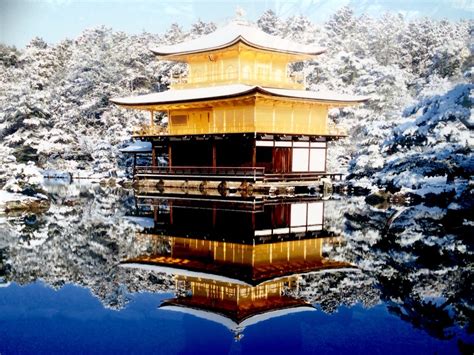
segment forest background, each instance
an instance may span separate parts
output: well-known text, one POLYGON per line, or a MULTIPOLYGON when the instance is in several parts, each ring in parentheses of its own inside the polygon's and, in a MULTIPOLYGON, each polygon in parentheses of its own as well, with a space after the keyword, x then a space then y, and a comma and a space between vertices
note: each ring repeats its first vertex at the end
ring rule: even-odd
MULTIPOLYGON (((278 17, 272 10, 265 11, 253 25, 268 33, 306 44, 313 43, 327 48, 327 52, 311 61, 293 64, 289 71, 303 72, 307 90, 332 90, 343 93, 371 96, 369 102, 361 106, 331 110, 331 121, 350 132, 346 139, 332 143, 328 171, 347 173, 350 182, 373 191, 380 189, 427 198, 442 195, 445 201, 463 202, 471 195, 474 164, 472 152, 473 54, 474 21, 464 20, 454 21, 419 18, 408 20, 401 14, 387 13, 376 18, 365 15, 356 16, 351 8, 343 7, 322 24, 314 24, 305 16, 278 17)), ((34 38, 23 50, 0 44, 0 189, 17 192, 38 188, 41 183, 41 175, 49 171, 67 172, 73 176, 122 179, 131 161, 118 150, 129 144, 133 128, 145 122, 146 118, 142 113, 117 107, 109 102, 110 98, 167 90, 173 75, 187 70, 183 65, 157 60, 147 48, 153 45, 178 43, 214 31, 217 27, 216 23, 199 21, 186 29, 175 23, 164 33, 153 34, 145 32, 133 35, 103 27, 88 29, 75 39, 66 39, 56 44, 49 44, 40 38, 34 38)), ((166 125, 166 118, 161 116, 161 124, 166 125)))

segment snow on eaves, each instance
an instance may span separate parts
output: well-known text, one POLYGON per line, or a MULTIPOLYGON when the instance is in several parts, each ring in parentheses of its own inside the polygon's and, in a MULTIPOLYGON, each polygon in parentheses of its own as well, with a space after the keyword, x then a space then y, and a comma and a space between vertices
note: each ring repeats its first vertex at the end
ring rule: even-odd
POLYGON ((325 52, 325 48, 301 44, 285 39, 267 34, 256 27, 235 23, 231 23, 211 33, 192 40, 172 45, 155 47, 150 49, 153 53, 162 56, 181 54, 197 53, 211 50, 215 50, 228 47, 240 41, 250 46, 266 50, 298 54, 317 55, 325 52))
POLYGON ((154 226, 154 222, 153 218, 148 217, 134 216, 125 216, 124 219, 139 226, 143 228, 153 228, 154 226))
POLYGON ((255 93, 260 93, 272 96, 277 96, 332 103, 336 104, 361 103, 366 101, 370 98, 363 96, 357 96, 337 93, 329 91, 312 91, 271 88, 241 84, 234 84, 232 85, 216 86, 197 88, 173 90, 143 95, 111 99, 110 101, 116 104, 127 106, 154 105, 166 104, 178 102, 197 101, 201 100, 234 97, 255 93))
POLYGON ((152 146, 151 142, 139 141, 135 141, 126 147, 118 150, 123 153, 140 153, 151 152, 152 150, 152 146))

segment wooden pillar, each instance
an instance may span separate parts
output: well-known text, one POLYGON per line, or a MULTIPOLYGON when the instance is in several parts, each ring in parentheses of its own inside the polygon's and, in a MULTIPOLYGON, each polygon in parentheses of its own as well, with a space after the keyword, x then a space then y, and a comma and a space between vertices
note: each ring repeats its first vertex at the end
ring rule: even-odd
POLYGON ((213 207, 212 210, 212 223, 213 229, 216 225, 217 219, 217 209, 214 205, 213 207))
POLYGON ((217 158, 216 145, 216 141, 214 140, 212 140, 212 165, 214 172, 217 165, 217 158))
POLYGON ((168 143, 168 166, 171 167, 172 167, 172 147, 170 143, 168 143))
POLYGON ((152 146, 152 167, 156 167, 157 166, 156 151, 154 146, 152 146))
POLYGON ((154 112, 152 109, 150 112, 150 126, 153 127, 154 125, 154 112))
POLYGON ((256 139, 254 139, 253 142, 253 146, 252 150, 253 148, 252 155, 252 167, 254 167, 255 168, 257 164, 257 154, 256 150, 257 148, 256 143, 256 139))

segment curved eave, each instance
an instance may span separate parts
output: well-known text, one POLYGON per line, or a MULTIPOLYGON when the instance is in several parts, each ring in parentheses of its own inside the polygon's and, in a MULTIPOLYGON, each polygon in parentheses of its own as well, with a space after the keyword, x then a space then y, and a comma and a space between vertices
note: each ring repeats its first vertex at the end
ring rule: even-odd
POLYGON ((164 273, 170 275, 174 275, 197 278, 248 286, 255 286, 270 282, 281 280, 294 275, 311 274, 309 273, 343 272, 358 270, 355 266, 344 262, 336 262, 330 263, 328 262, 324 265, 319 265, 309 266, 305 268, 290 268, 283 272, 277 270, 273 273, 261 274, 263 273, 253 275, 249 274, 239 277, 235 275, 229 274, 228 269, 224 267, 220 270, 206 270, 206 264, 192 266, 186 265, 159 263, 155 263, 146 261, 134 260, 121 262, 119 266, 125 268, 140 269, 144 270, 164 273))
POLYGON ((240 285, 243 286, 253 286, 253 285, 242 280, 213 273, 190 270, 173 266, 167 265, 161 265, 138 262, 124 262, 118 265, 123 268, 138 269, 162 273, 172 276, 181 276, 197 278, 240 285))
MULTIPOLYGON (((370 97, 356 97, 349 99, 341 99, 326 97, 318 97, 307 95, 298 96, 294 90, 265 88, 258 86, 254 86, 247 89, 227 94, 209 96, 205 96, 188 98, 158 101, 157 99, 147 101, 146 99, 141 102, 130 102, 130 98, 124 98, 110 99, 110 102, 127 108, 147 110, 155 110, 162 105, 163 107, 180 104, 186 104, 198 102, 221 100, 236 98, 241 98, 247 95, 251 95, 258 94, 266 96, 270 98, 282 98, 295 101, 316 103, 323 104, 333 107, 340 107, 360 104, 368 101, 370 97), (292 90, 296 95, 291 95, 292 90)), ((177 93, 186 89, 181 90, 176 90, 177 93)), ((311 93, 313 92, 307 91, 303 93, 311 93)), ((147 95, 143 95, 144 99, 147 95)), ((212 87, 216 88, 220 87, 212 87)))
MULTIPOLYGON (((170 100, 159 101, 155 100, 145 101, 138 103, 133 103, 119 100, 125 100, 131 98, 124 98, 110 99, 109 101, 113 103, 124 107, 131 108, 147 110, 151 110, 150 106, 161 106, 199 102, 214 100, 220 100, 234 98, 240 98, 246 95, 253 94, 256 87, 248 87, 248 89, 221 95, 205 96, 186 99, 187 98, 182 99, 170 100)), ((172 90, 176 92, 182 92, 187 89, 181 90, 172 90)), ((148 95, 142 95, 142 97, 146 97, 148 95)), ((194 88, 189 90, 195 90, 194 88)))
POLYGON ((178 60, 180 57, 194 54, 198 54, 203 53, 225 49, 237 44, 240 42, 254 49, 277 53, 287 54, 291 55, 308 57, 308 59, 326 52, 327 48, 318 48, 313 51, 301 51, 285 50, 277 48, 262 46, 258 44, 252 42, 241 36, 237 36, 234 40, 217 46, 213 46, 197 49, 185 51, 167 51, 159 50, 159 48, 149 48, 151 52, 158 56, 162 59, 167 60, 178 60))
POLYGON ((317 311, 312 305, 300 305, 291 307, 272 310, 253 315, 239 322, 222 313, 203 309, 188 307, 174 303, 171 301, 166 301, 158 308, 161 310, 176 311, 187 314, 218 323, 233 331, 239 328, 241 329, 270 319, 288 315, 305 311, 317 311))
MULTIPOLYGON (((351 99, 335 99, 320 97, 299 96, 295 95, 287 94, 282 93, 282 91, 287 91, 290 93, 295 90, 283 89, 273 89, 269 88, 257 87, 257 91, 262 94, 272 97, 278 97, 300 101, 320 103, 335 107, 356 105, 367 102, 369 99, 369 97, 363 97, 351 99)), ((308 93, 314 93, 311 91, 304 91, 308 93)))

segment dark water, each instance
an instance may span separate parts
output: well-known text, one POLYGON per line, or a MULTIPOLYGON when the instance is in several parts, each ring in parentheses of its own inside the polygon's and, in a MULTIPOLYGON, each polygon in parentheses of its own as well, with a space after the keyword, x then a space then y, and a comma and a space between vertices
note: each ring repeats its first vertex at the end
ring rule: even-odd
POLYGON ((0 227, 0 354, 33 353, 262 353, 473 353, 472 220, 461 218, 462 212, 425 206, 372 208, 360 198, 334 198, 327 200, 299 195, 290 200, 208 196, 196 199, 181 195, 153 198, 120 189, 91 186, 70 185, 49 187, 53 205, 45 215, 1 216, 0 227))

